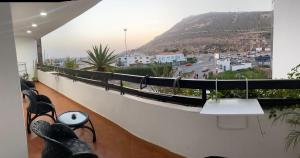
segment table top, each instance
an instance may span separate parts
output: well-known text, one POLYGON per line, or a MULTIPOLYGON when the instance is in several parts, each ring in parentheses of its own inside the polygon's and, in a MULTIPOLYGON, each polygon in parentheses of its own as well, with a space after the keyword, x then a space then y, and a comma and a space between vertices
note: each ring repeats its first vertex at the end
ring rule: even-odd
POLYGON ((78 111, 69 111, 67 112, 62 113, 64 114, 59 115, 58 120, 58 122, 65 124, 72 127, 79 126, 84 124, 88 121, 89 117, 87 113, 82 112, 78 111))
POLYGON ((247 115, 263 115, 264 113, 262 108, 259 103, 257 99, 236 99, 238 98, 225 99, 221 98, 223 99, 213 100, 207 100, 203 108, 200 112, 200 114, 211 115, 238 115, 242 116, 247 115))

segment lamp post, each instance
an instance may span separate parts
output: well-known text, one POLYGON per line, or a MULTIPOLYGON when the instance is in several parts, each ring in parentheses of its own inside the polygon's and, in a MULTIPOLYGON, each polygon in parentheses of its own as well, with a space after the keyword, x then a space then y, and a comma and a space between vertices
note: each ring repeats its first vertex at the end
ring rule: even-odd
POLYGON ((220 58, 218 53, 215 53, 214 55, 215 61, 216 75, 217 77, 218 73, 218 67, 217 62, 219 58, 220 58))
POLYGON ((125 35, 125 46, 126 56, 127 54, 127 29, 125 27, 124 31, 125 35))
POLYGON ((125 44, 124 42, 125 46, 125 52, 126 66, 128 62, 127 51, 128 51, 127 48, 127 28, 122 29, 124 30, 125 40, 124 39, 125 44))

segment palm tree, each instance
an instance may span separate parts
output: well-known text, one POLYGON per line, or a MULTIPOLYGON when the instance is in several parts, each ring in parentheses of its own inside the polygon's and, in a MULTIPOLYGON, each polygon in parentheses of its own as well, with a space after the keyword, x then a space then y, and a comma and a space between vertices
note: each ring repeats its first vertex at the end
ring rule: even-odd
POLYGON ((114 51, 110 51, 110 48, 107 46, 103 47, 105 48, 103 49, 101 43, 99 47, 95 46, 93 46, 92 50, 89 50, 87 51, 88 55, 88 60, 86 61, 81 61, 90 65, 89 67, 83 68, 83 70, 90 70, 103 71, 107 71, 112 67, 111 64, 116 61, 114 60, 118 57, 115 55, 114 56, 114 51))

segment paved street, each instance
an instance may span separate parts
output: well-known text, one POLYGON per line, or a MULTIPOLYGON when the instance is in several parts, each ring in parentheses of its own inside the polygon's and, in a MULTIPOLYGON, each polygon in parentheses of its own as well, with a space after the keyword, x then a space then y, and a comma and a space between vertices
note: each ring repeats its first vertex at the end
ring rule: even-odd
MULTIPOLYGON (((207 76, 209 71, 215 71, 215 60, 213 55, 211 54, 201 54, 197 56, 196 55, 197 61, 198 62, 191 65, 182 65, 178 67, 176 73, 175 71, 174 76, 178 76, 180 72, 184 74, 187 73, 189 73, 198 74, 198 78, 201 79, 203 78, 204 72, 207 76)), ((193 76, 192 77, 193 79, 193 76)))

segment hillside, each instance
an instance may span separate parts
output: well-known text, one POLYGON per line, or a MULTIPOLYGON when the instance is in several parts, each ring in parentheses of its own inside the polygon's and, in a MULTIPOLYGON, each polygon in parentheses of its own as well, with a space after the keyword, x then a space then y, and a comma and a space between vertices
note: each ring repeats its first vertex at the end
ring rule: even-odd
POLYGON ((271 34, 273 26, 273 12, 268 11, 266 12, 215 12, 203 14, 186 18, 181 21, 164 33, 138 49, 140 51, 147 54, 154 54, 162 51, 173 50, 181 50, 190 53, 220 52, 239 51, 247 51, 250 49, 257 47, 271 47, 271 34))

